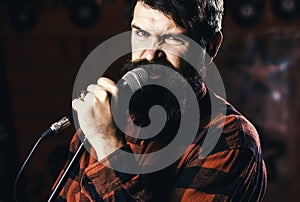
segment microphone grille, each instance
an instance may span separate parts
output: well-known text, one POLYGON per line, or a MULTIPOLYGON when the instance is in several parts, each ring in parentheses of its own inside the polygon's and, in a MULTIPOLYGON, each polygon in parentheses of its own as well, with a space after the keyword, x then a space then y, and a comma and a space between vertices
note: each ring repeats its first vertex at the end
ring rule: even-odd
POLYGON ((148 75, 147 71, 141 68, 136 68, 126 73, 122 78, 127 84, 133 92, 139 89, 146 83, 148 79, 148 75))

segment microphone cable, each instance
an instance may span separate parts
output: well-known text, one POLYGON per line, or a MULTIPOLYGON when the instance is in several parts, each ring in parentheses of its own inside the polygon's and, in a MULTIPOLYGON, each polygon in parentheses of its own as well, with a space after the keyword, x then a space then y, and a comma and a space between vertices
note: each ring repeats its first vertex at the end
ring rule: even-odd
POLYGON ((70 114, 64 117, 58 121, 54 123, 46 130, 45 130, 36 142, 35 144, 26 158, 16 177, 13 188, 13 196, 15 201, 17 202, 17 187, 19 179, 27 163, 38 146, 42 140, 54 134, 57 134, 61 132, 68 127, 73 124, 72 112, 70 114))
POLYGON ((24 168, 26 165, 28 161, 31 157, 33 153, 34 152, 41 141, 42 140, 45 138, 41 136, 37 141, 30 152, 23 164, 18 173, 15 180, 13 188, 13 192, 14 200, 17 202, 17 185, 20 177, 22 173, 24 168))

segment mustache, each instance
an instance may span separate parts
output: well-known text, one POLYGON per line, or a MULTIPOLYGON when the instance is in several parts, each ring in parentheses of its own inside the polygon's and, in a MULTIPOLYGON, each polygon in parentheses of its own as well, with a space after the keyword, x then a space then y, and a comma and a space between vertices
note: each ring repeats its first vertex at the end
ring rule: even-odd
POLYGON ((146 70, 155 74, 158 75, 169 77, 169 75, 164 75, 165 71, 162 70, 165 68, 157 68, 160 67, 166 67, 178 72, 181 75, 192 85, 196 83, 203 82, 205 77, 205 67, 199 68, 201 67, 198 67, 200 71, 196 70, 194 67, 184 60, 181 61, 181 65, 177 68, 175 67, 168 61, 164 58, 160 58, 152 61, 149 61, 146 59, 137 60, 133 61, 128 60, 121 69, 121 74, 122 76, 128 72, 134 69, 142 66, 146 68, 146 70))
POLYGON ((157 65, 166 67, 170 68, 174 70, 176 70, 176 68, 168 61, 164 59, 158 59, 153 61, 149 61, 146 59, 140 59, 142 60, 128 61, 124 64, 124 66, 121 70, 121 74, 122 76, 127 73, 127 72, 139 67, 143 66, 148 69, 151 73, 152 70, 153 72, 158 70, 157 65))

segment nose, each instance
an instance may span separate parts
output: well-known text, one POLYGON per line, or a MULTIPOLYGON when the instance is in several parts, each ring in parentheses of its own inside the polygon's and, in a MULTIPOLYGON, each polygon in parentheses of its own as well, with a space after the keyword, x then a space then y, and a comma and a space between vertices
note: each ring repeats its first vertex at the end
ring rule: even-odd
POLYGON ((147 59, 149 61, 154 61, 158 59, 160 59, 166 57, 166 55, 164 51, 160 49, 147 49, 146 51, 145 49, 144 58, 147 59))

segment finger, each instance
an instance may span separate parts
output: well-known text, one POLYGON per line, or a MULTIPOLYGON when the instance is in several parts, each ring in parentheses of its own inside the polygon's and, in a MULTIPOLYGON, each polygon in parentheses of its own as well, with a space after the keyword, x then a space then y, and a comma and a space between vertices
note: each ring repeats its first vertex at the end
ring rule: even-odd
POLYGON ((94 89, 94 95, 98 102, 104 103, 108 101, 109 100, 109 96, 108 92, 104 88, 100 86, 96 86, 94 89))
POLYGON ((87 87, 87 91, 93 94, 94 94, 95 88, 98 86, 96 84, 92 84, 87 87))
POLYGON ((94 103, 95 99, 95 96, 93 92, 88 92, 83 100, 84 103, 94 103))
POLYGON ((87 104, 85 103, 94 103, 95 98, 93 94, 89 92, 89 93, 86 94, 84 98, 85 99, 74 99, 72 102, 72 106, 74 110, 78 111, 78 110, 86 108, 86 106, 87 104))
POLYGON ((93 84, 89 85, 87 89, 97 100, 98 101, 103 103, 103 102, 107 101, 107 100, 109 96, 109 95, 105 88, 101 86, 93 84))
POLYGON ((117 96, 118 92, 118 88, 115 82, 110 79, 109 79, 105 77, 102 77, 98 79, 97 84, 101 86, 110 94, 115 97, 117 96))
POLYGON ((83 103, 84 102, 80 99, 74 99, 72 102, 72 108, 77 111, 82 107, 83 103))

